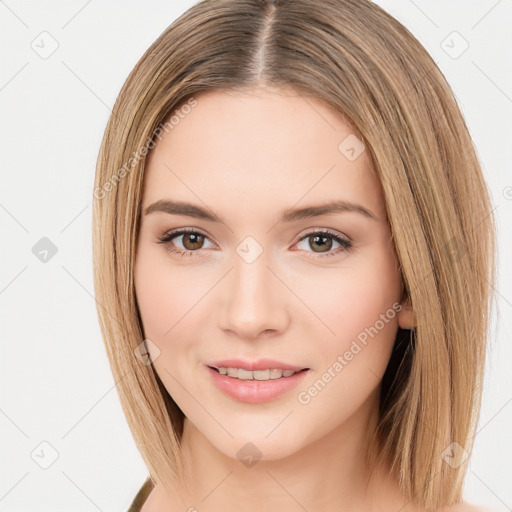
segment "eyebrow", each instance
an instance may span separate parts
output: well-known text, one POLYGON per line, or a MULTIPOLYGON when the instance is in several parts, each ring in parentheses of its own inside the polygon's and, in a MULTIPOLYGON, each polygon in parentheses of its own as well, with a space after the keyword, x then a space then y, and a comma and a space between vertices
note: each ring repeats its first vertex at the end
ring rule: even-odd
MULTIPOLYGON (((330 214, 348 212, 352 212, 360 214, 375 221, 379 220, 375 214, 363 206, 358 204, 343 200, 339 200, 331 202, 299 208, 291 208, 283 211, 278 223, 282 222, 289 223, 300 220, 330 214)), ((156 212, 162 212, 174 215, 181 215, 206 220, 213 222, 224 223, 222 219, 211 210, 187 202, 167 200, 159 200, 147 207, 144 212, 147 215, 156 212)))

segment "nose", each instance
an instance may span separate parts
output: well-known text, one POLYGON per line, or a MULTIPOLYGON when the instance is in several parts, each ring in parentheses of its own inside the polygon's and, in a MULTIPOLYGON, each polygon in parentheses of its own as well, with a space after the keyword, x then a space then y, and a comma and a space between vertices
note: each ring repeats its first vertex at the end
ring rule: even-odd
POLYGON ((259 336, 276 335, 286 330, 289 322, 289 306, 290 294, 283 283, 269 267, 265 252, 255 261, 249 263, 236 255, 234 265, 222 289, 221 308, 219 315, 220 326, 223 330, 235 333, 238 337, 252 340, 259 336))

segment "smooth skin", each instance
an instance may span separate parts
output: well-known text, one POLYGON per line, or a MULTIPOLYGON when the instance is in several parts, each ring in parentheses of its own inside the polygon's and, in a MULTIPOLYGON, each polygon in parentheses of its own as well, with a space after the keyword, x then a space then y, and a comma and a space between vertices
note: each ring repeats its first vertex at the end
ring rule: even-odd
MULTIPOLYGON (((311 387, 349 349, 354 339, 400 301, 401 284, 381 187, 366 150, 353 161, 337 148, 353 132, 338 114, 318 100, 298 95, 294 90, 261 88, 243 92, 208 91, 196 96, 198 104, 151 150, 146 170, 135 270, 136 293, 145 334, 161 351, 152 363, 170 395, 186 415, 182 450, 192 472, 186 489, 178 489, 169 497, 158 483, 143 507, 143 512, 184 510, 213 511, 381 511, 414 510, 400 492, 397 481, 379 469, 364 490, 362 455, 370 427, 376 423, 380 383, 389 359, 398 327, 406 329, 413 327, 413 314, 407 303, 307 404, 298 401, 298 393, 311 387), (204 362, 237 357, 245 359, 272 358, 311 369, 298 388, 264 404, 247 404, 226 396, 213 385, 204 362), (339 200, 351 201, 371 211, 375 220, 352 210, 278 223, 282 211, 339 200), (147 207, 160 200, 185 201, 215 213, 223 222, 161 212, 144 214, 147 207), (236 250, 248 235, 264 250, 254 262, 247 263, 236 250), (262 458, 250 468, 240 461, 236 453, 249 441, 258 448, 262 458), (353 244, 348 250, 332 238, 310 236, 327 229, 353 244), (164 243, 158 243, 167 232, 181 228, 195 229, 196 235, 179 235, 164 243), (168 252, 174 248, 189 255, 168 252)), ((464 503, 449 510, 478 510, 464 503)))

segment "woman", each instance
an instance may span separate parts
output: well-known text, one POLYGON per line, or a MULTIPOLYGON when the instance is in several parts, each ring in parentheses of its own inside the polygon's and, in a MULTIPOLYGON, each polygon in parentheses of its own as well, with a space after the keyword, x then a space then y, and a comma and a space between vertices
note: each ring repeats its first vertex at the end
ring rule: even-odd
POLYGON ((151 45, 125 82, 107 126, 99 156, 95 183, 94 236, 95 287, 101 326, 125 415, 150 475, 129 510, 371 510, 476 509, 462 500, 462 487, 478 414, 494 268, 494 223, 491 204, 473 144, 449 85, 426 51, 407 29, 372 2, 357 0, 205 0, 190 8, 151 45))

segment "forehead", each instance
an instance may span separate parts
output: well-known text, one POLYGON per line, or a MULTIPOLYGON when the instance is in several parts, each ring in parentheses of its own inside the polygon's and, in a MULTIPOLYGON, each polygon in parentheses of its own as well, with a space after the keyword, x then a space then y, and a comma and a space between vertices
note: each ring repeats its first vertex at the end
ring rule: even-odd
POLYGON ((379 215, 383 212, 383 201, 379 180, 372 167, 369 152, 364 150, 359 133, 345 122, 344 118, 319 99, 299 95, 295 90, 262 88, 245 91, 208 91, 195 96, 197 104, 192 108, 178 111, 172 129, 164 134, 150 154, 146 168, 144 197, 146 204, 170 196, 174 199, 202 201, 214 207, 231 204, 267 208, 275 204, 280 210, 301 200, 304 204, 334 199, 358 200, 364 203, 379 215))

